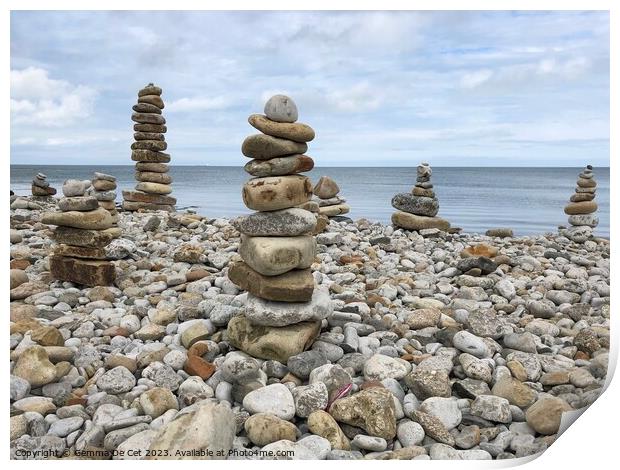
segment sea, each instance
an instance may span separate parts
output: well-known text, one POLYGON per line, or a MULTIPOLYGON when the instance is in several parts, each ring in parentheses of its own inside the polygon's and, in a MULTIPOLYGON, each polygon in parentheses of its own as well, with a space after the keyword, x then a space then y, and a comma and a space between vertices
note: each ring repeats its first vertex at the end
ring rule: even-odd
MULTIPOLYGON (((432 181, 440 204, 439 215, 466 232, 483 233, 489 228, 511 227, 517 235, 535 235, 557 231, 557 226, 568 224, 563 208, 573 193, 580 168, 433 167, 432 181)), ((340 194, 351 208, 348 216, 355 220, 361 218, 388 224, 392 213, 391 200, 396 193, 411 191, 416 179, 416 167, 320 167, 306 173, 314 183, 323 175, 331 176, 340 186, 340 194)), ((173 179, 173 196, 177 198, 177 210, 191 208, 208 218, 231 217, 250 212, 242 203, 241 188, 248 176, 241 167, 172 165, 170 172, 173 179)), ((63 181, 70 178, 91 180, 94 170, 117 176, 118 201, 123 200, 121 191, 135 187, 134 166, 11 165, 11 188, 17 195, 29 195, 32 178, 38 172, 45 173, 51 185, 60 191, 63 181)), ((610 173, 608 168, 594 168, 595 179, 598 183, 596 199, 600 223, 594 233, 602 237, 609 237, 610 217, 610 173)))

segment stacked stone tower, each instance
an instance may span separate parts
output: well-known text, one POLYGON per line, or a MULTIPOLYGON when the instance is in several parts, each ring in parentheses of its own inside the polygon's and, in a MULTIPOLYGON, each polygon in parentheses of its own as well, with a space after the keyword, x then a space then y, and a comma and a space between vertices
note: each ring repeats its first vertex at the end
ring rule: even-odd
POLYGON ((60 280, 88 286, 108 285, 112 284, 115 278, 115 267, 107 258, 105 247, 114 239, 119 237, 121 233, 120 229, 114 226, 118 216, 113 216, 108 210, 101 207, 96 197, 85 194, 90 181, 68 180, 62 186, 64 196, 58 202, 59 212, 47 213, 42 217, 42 223, 56 226, 52 236, 57 243, 49 257, 50 269, 53 278, 60 280))
POLYGON ((249 123, 263 133, 250 136, 242 143, 242 153, 252 160, 245 165, 245 170, 254 177, 246 182, 242 191, 243 200, 247 207, 258 212, 234 219, 233 224, 241 234, 239 253, 241 259, 230 266, 228 275, 233 282, 247 291, 244 314, 231 319, 228 326, 228 338, 232 345, 255 357, 286 362, 291 355, 297 354, 308 348, 320 331, 321 321, 331 313, 333 308, 327 290, 315 288, 311 267, 316 253, 316 242, 312 234, 316 224, 316 215, 300 206, 306 207, 312 196, 312 186, 308 177, 298 174, 313 168, 313 159, 303 154, 307 149, 307 143, 314 138, 314 131, 308 125, 297 123, 298 112, 295 104, 288 96, 276 95, 269 99, 265 106, 265 115, 250 115, 249 123))
POLYGON ((410 193, 401 193, 394 196, 391 202, 393 207, 398 210, 392 216, 392 221, 394 225, 410 230, 419 230, 435 228, 446 232, 450 227, 450 223, 437 215, 439 208, 438 200, 435 195, 431 181, 432 170, 429 164, 424 162, 417 167, 417 175, 416 184, 410 193))
POLYGON ((137 162, 135 177, 137 181, 134 191, 123 191, 123 209, 131 211, 140 209, 151 210, 161 210, 172 212, 177 199, 169 195, 172 191, 172 179, 168 173, 169 169, 167 164, 170 160, 170 155, 164 152, 167 148, 164 135, 167 130, 166 121, 162 114, 164 103, 161 97, 162 92, 161 88, 150 83, 138 92, 138 103, 133 106, 134 136, 135 140, 131 146, 132 154, 132 160, 137 162))
POLYGON ((33 179, 31 186, 32 195, 36 197, 47 197, 52 196, 56 194, 56 189, 50 186, 50 183, 46 180, 47 176, 42 173, 38 173, 33 179))
POLYGON ((314 200, 319 204, 319 214, 328 217, 333 217, 346 214, 350 211, 349 205, 345 204, 346 200, 339 196, 340 190, 339 186, 333 179, 328 176, 322 176, 314 187, 313 192, 315 196, 314 200))
POLYGON ((593 176, 593 167, 588 164, 579 175, 575 192, 570 199, 570 203, 565 206, 564 211, 569 216, 568 221, 571 227, 561 230, 562 234, 573 241, 578 242, 582 242, 592 237, 593 229, 598 225, 599 219, 595 214, 598 208, 597 204, 594 200, 596 191, 597 183, 593 176))
POLYGON ((88 193, 96 198, 99 202, 99 206, 109 211, 112 216, 117 216, 117 212, 115 202, 117 196, 116 189, 117 188, 116 179, 114 176, 98 172, 95 172, 93 176, 91 189, 89 188, 88 193))

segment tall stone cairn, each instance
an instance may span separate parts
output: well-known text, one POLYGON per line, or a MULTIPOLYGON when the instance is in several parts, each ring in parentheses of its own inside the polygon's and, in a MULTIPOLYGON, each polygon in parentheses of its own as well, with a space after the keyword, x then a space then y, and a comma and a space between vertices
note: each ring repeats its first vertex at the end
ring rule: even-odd
POLYGON ((316 253, 316 241, 312 235, 317 223, 316 215, 306 209, 317 205, 311 203, 312 185, 309 178, 299 173, 311 170, 314 164, 312 158, 305 155, 307 143, 315 137, 313 129, 305 124, 297 123, 298 111, 292 99, 283 95, 275 95, 267 101, 264 111, 266 115, 254 114, 249 117, 249 123, 263 133, 247 137, 242 144, 242 154, 251 159, 244 168, 253 178, 246 182, 242 191, 243 201, 248 208, 258 212, 233 219, 232 224, 240 233, 239 260, 230 265, 228 275, 231 281, 246 291, 244 314, 230 319, 227 332, 228 340, 235 347, 255 357, 275 360, 286 363, 289 358, 309 348, 320 331, 322 320, 332 313, 333 308, 328 291, 315 285, 311 269, 316 253))
POLYGON ((123 191, 123 209, 129 211, 142 210, 161 210, 173 212, 176 199, 169 195, 172 191, 172 179, 168 173, 169 169, 170 155, 164 152, 167 148, 164 135, 167 130, 166 121, 162 114, 164 103, 161 97, 162 92, 161 88, 150 83, 138 92, 138 101, 133 107, 134 112, 131 118, 134 122, 134 141, 131 146, 132 153, 131 158, 136 162, 136 170, 135 177, 137 181, 134 191, 123 191))
POLYGON ((98 200, 99 206, 107 210, 113 216, 117 216, 118 212, 117 213, 115 202, 117 195, 116 190, 117 186, 115 177, 104 173, 95 172, 91 183, 93 185, 87 190, 87 194, 94 196, 98 200))
POLYGON ((33 179, 31 186, 31 191, 33 196, 38 197, 49 197, 55 195, 57 192, 55 188, 51 187, 49 182, 46 180, 47 176, 44 174, 39 172, 33 179))
POLYGON ((598 225, 599 220, 595 213, 598 208, 597 204, 594 200, 596 191, 597 183, 593 176, 593 166, 587 165, 578 177, 575 192, 571 197, 569 202, 564 208, 564 212, 569 215, 568 222, 572 227, 566 228, 561 228, 560 233, 575 242, 581 243, 591 238, 593 233, 593 229, 598 225))
POLYGON ((42 223, 56 226, 51 238, 57 243, 49 258, 51 276, 55 279, 87 286, 100 286, 111 285, 115 278, 115 267, 107 258, 105 247, 114 239, 121 235, 121 230, 115 226, 118 220, 118 215, 113 215, 106 209, 102 207, 95 196, 86 194, 91 181, 66 180, 62 188, 64 196, 58 203, 59 211, 43 214, 42 223))
POLYGON ((423 162, 417 168, 417 175, 416 184, 410 193, 400 193, 394 196, 391 202, 392 206, 397 210, 392 216, 392 223, 397 226, 410 230, 416 231, 435 228, 446 232, 450 227, 450 223, 444 219, 436 216, 439 209, 439 203, 433 190, 433 185, 431 181, 432 169, 428 163, 423 162))

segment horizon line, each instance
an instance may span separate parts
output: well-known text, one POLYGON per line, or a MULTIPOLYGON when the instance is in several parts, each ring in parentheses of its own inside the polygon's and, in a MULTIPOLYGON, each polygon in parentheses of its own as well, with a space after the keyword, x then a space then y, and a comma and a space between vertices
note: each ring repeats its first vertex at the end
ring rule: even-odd
MULTIPOLYGON (((434 168, 581 168, 586 165, 578 166, 563 166, 559 165, 533 166, 523 165, 515 166, 493 165, 430 165, 434 168)), ((76 166, 80 167, 103 166, 133 167, 136 164, 60 164, 38 163, 10 163, 10 166, 56 166, 76 166)), ((313 167, 313 169, 320 168, 415 168, 419 165, 382 165, 378 166, 372 165, 346 165, 342 166, 332 165, 322 165, 313 167)), ((169 167, 209 167, 243 168, 243 166, 235 165, 216 165, 194 164, 178 164, 172 165, 168 163, 169 167)), ((591 165, 595 168, 610 168, 610 166, 601 166, 591 165)))

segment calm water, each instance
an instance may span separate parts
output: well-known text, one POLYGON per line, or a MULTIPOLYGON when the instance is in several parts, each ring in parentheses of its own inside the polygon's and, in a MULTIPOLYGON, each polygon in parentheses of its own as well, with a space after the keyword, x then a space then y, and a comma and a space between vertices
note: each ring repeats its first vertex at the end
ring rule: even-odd
MULTIPOLYGON (((468 232, 483 232, 492 227, 512 227, 518 235, 537 234, 556 230, 558 225, 568 223, 563 208, 574 190, 576 179, 580 169, 574 168, 448 168, 434 167, 433 181, 440 204, 439 215, 468 232)), ((336 180, 351 209, 349 216, 354 219, 363 218, 388 223, 393 210, 389 202, 396 192, 409 192, 415 182, 416 168, 341 168, 329 167, 315 169, 308 174, 314 182, 322 175, 329 175, 336 180)), ((249 212, 241 200, 241 186, 249 176, 239 167, 172 166, 173 194, 178 200, 177 208, 194 207, 200 213, 210 217, 229 217, 249 212)), ((38 171, 45 173, 50 183, 59 190, 64 180, 69 178, 90 179, 94 171, 100 171, 117 176, 119 202, 122 198, 120 189, 132 189, 135 184, 133 166, 47 166, 11 165, 11 189, 20 195, 30 194, 30 182, 38 171)), ((597 197, 600 223, 595 232, 600 236, 609 236, 609 168, 595 168, 595 177, 598 182, 597 197)))

